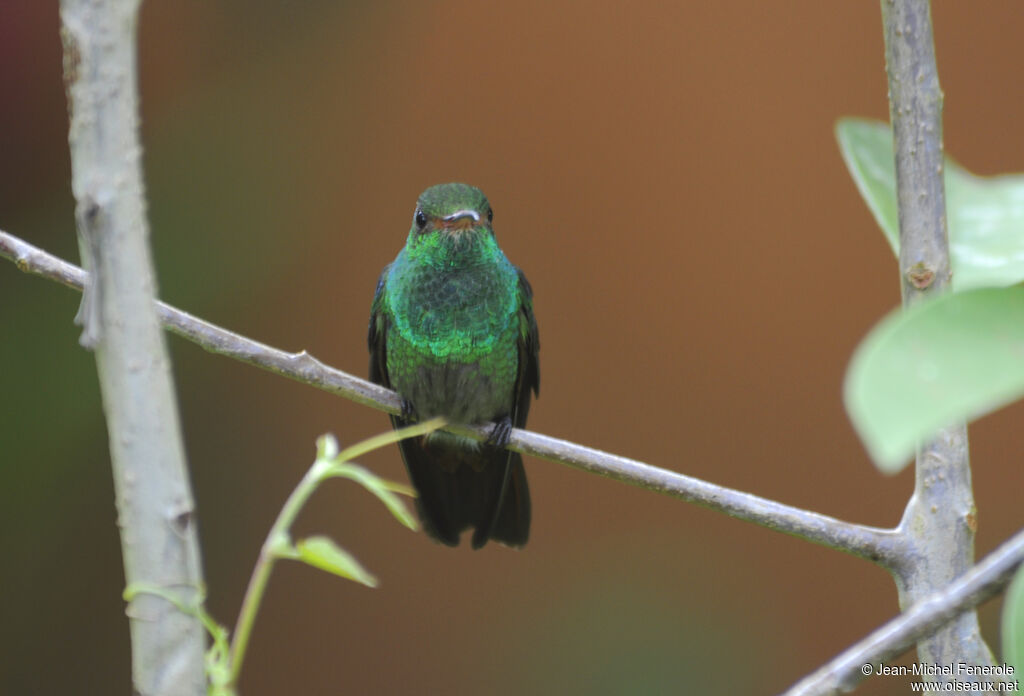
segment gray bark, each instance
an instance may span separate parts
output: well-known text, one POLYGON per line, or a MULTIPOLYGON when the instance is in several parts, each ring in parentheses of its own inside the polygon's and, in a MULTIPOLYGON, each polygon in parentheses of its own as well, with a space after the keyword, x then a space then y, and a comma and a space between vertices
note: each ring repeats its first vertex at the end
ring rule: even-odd
MULTIPOLYGON (((893 135, 900 233, 901 291, 905 308, 949 290, 951 281, 943 170, 942 121, 943 96, 938 79, 929 0, 881 0, 893 135)), ((901 607, 905 611, 968 571, 973 566, 976 517, 972 488, 966 424, 955 424, 939 432, 931 442, 919 446, 916 459, 916 487, 898 529, 909 545, 908 553, 894 569, 901 607)), ((943 666, 960 662, 991 666, 993 657, 980 635, 976 613, 970 610, 917 644, 920 661, 943 666)))
MULTIPOLYGON (((65 81, 69 106, 72 179, 81 254, 90 274, 78 320, 83 326, 82 343, 95 351, 104 410, 106 415, 126 581, 129 586, 161 588, 191 607, 199 601, 202 578, 194 514, 167 351, 154 306, 155 282, 149 250, 138 136, 135 41, 138 0, 61 0, 65 81)), ((206 691, 203 667, 204 631, 197 617, 181 611, 168 601, 143 591, 128 606, 132 651, 132 673, 135 692, 147 696, 198 696, 206 691)))

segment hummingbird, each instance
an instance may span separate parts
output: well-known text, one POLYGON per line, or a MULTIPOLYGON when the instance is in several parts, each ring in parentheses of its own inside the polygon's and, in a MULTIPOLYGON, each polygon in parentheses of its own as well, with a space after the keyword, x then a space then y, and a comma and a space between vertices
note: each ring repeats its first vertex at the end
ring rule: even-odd
POLYGON ((405 245, 380 276, 371 308, 368 336, 370 380, 397 392, 402 400, 401 415, 390 416, 393 427, 400 428, 414 421, 440 416, 459 424, 495 423, 485 443, 440 431, 397 443, 417 495, 416 507, 427 535, 444 544, 457 547, 462 532, 473 527, 471 546, 478 550, 491 539, 512 547, 522 547, 528 539, 531 515, 529 492, 521 454, 506 450, 512 427, 525 427, 531 396, 539 393, 538 331, 533 309, 532 289, 523 272, 509 262, 495 239, 492 207, 480 189, 459 182, 431 186, 419 196, 405 245))

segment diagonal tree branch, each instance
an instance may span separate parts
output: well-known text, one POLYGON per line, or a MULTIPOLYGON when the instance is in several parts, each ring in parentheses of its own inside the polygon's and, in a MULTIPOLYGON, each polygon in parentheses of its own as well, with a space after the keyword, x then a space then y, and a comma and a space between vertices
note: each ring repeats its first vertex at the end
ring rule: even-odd
MULTIPOLYGON (((904 308, 948 291, 951 279, 943 171, 942 118, 943 97, 938 79, 929 0, 881 0, 884 28, 899 217, 901 290, 904 308)), ((972 489, 966 424, 959 423, 940 430, 933 440, 917 447, 915 488, 898 529, 912 550, 894 572, 902 609, 906 609, 966 572, 973 565, 976 515, 972 489)), ((980 634, 976 613, 966 612, 944 628, 920 642, 918 651, 921 662, 942 665, 961 661, 990 666, 994 661, 980 634)))
MULTIPOLYGON (((146 584, 168 590, 189 607, 198 604, 203 582, 193 504, 165 341, 154 309, 155 279, 149 250, 138 129, 135 36, 139 0, 61 0, 60 9, 65 81, 70 121, 69 140, 79 245, 85 265, 91 270, 79 315, 83 345, 94 350, 107 428, 126 584, 146 584)), ((131 599, 127 608, 131 640, 133 692, 142 696, 198 696, 206 690, 203 658, 205 634, 199 618, 152 594, 131 599)))
MULTIPOLYGON (((983 561, 943 589, 926 597, 906 611, 884 625, 785 692, 784 696, 825 696, 850 691, 862 680, 878 672, 878 665, 893 659, 907 650, 917 641, 933 632, 938 628, 987 600, 1005 588, 1013 578, 1016 570, 1024 560, 1024 529, 987 556, 983 561)), ((1000 677, 985 677, 999 681, 1000 677)), ((960 684, 968 680, 960 678, 960 684)))
MULTIPOLYGON (((509 447, 519 452, 593 473, 710 508, 725 514, 870 560, 888 569, 894 568, 905 551, 897 531, 853 524, 784 504, 580 445, 524 430, 513 429, 509 447)), ((304 351, 290 353, 256 342, 204 321, 161 302, 157 302, 159 318, 166 328, 212 352, 230 357, 392 414, 400 413, 400 401, 394 392, 325 365, 304 351)), ((21 270, 44 276, 80 291, 87 277, 84 271, 8 234, 0 232, 0 254, 14 261, 21 270)), ((489 436, 491 426, 453 426, 449 430, 483 441, 489 436)))

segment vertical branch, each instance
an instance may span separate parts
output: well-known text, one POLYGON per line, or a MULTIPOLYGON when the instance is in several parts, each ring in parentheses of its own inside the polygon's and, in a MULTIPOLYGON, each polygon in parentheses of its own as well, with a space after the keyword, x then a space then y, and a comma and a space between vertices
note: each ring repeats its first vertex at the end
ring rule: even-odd
MULTIPOLYGON (((949 290, 951 278, 944 195, 942 126, 942 97, 936 65, 929 0, 882 0, 882 5, 899 211, 901 285, 904 308, 949 290)), ((932 441, 918 447, 916 462, 916 485, 899 528, 913 550, 895 570, 901 606, 905 611, 926 596, 948 585, 973 565, 976 516, 972 490, 966 424, 957 424, 941 430, 932 441)), ((978 664, 992 664, 992 655, 980 636, 976 612, 967 612, 930 637, 917 643, 920 661, 944 666, 962 661, 978 664)))
MULTIPOLYGON (((82 344, 94 349, 107 425, 126 582, 164 588, 188 606, 198 603, 202 579, 194 513, 167 353, 154 305, 155 281, 148 246, 138 136, 135 47, 138 0, 61 0, 62 39, 70 124, 69 140, 80 249, 92 275, 78 320, 83 324, 82 344)), ((141 593, 128 604, 132 651, 134 692, 143 696, 200 695, 206 690, 203 666, 204 633, 199 620, 153 594, 141 593)))

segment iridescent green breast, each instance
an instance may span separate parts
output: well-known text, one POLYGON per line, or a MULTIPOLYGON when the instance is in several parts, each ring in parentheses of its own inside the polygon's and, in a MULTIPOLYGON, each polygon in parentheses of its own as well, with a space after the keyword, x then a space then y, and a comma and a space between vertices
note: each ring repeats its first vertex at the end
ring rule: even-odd
POLYGON ((486 263, 444 267, 418 261, 404 250, 390 267, 386 281, 386 310, 391 320, 387 340, 387 362, 390 379, 396 390, 413 405, 420 417, 444 415, 456 421, 471 423, 488 421, 510 412, 518 368, 518 273, 494 244, 496 252, 486 263))

